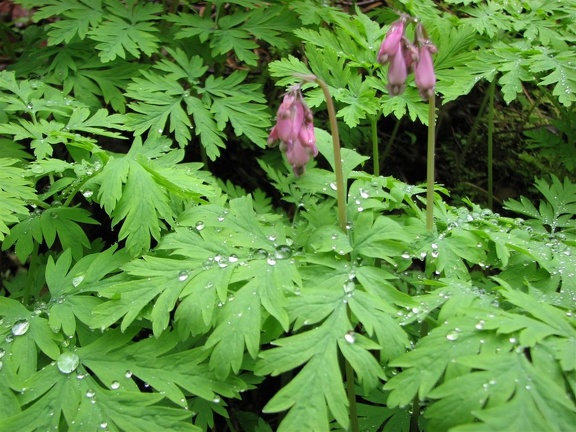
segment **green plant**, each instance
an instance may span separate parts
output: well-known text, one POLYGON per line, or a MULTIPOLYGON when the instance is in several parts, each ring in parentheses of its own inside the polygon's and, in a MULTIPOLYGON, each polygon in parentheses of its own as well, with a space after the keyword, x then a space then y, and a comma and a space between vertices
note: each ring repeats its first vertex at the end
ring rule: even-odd
MULTIPOLYGON (((427 201, 426 188, 362 170, 374 141, 354 142, 352 133, 338 134, 338 127, 354 128, 388 113, 427 121, 426 110, 411 82, 405 94, 393 100, 383 95, 386 80, 374 57, 385 29, 357 9, 353 15, 309 1, 275 2, 270 16, 254 1, 214 2, 205 10, 196 2, 174 2, 22 0, 21 4, 37 8, 36 22, 21 33, 26 46, 14 44, 14 64, 0 74, 0 239, 2 243, 0 315, 0 431, 311 430, 569 430, 576 420, 576 282, 576 184, 554 175, 536 180, 540 204, 523 197, 505 202, 505 217, 465 200, 464 205, 450 203, 447 189, 437 185, 427 201), (294 34, 305 43, 301 61, 292 55, 269 64, 280 88, 306 78, 323 78, 301 86, 307 99, 317 109, 327 102, 332 133, 315 128, 319 157, 297 178, 277 152, 263 151, 257 163, 267 178, 253 192, 214 176, 209 160, 237 152, 248 165, 247 152, 264 146, 272 110, 263 94, 274 97, 255 49, 292 47, 290 31, 303 24, 294 34), (233 47, 221 45, 222 38, 231 38, 233 47)), ((475 32, 436 10, 433 2, 402 2, 412 14, 428 17, 428 27, 440 49, 436 59, 439 92, 446 100, 468 92, 476 78, 465 73, 469 51, 475 32)))

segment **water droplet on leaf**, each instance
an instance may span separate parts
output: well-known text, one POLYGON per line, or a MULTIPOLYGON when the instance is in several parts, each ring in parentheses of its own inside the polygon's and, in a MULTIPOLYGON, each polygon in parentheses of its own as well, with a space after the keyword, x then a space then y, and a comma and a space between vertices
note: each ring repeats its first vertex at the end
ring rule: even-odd
POLYGON ((276 259, 287 259, 291 258, 292 254, 292 250, 289 246, 285 245, 281 245, 277 247, 276 248, 274 254, 276 259))
POLYGON ((110 387, 112 390, 116 390, 120 388, 120 383, 117 381, 113 381, 110 385, 110 387))
POLYGON ((30 326, 30 322, 26 320, 20 320, 15 323, 12 328, 12 334, 15 336, 19 336, 23 335, 28 331, 30 326))
POLYGON ((353 331, 348 331, 344 336, 345 340, 349 343, 351 344, 355 343, 355 332, 353 331))
POLYGON ((179 272, 178 276, 178 280, 183 281, 187 280, 189 275, 188 276, 188 272, 189 271, 183 270, 179 272))
POLYGON ((79 357, 75 353, 69 352, 64 352, 58 357, 57 364, 58 369, 63 373, 68 374, 72 373, 78 367, 79 363, 79 357))
POLYGON ((460 334, 458 331, 454 330, 446 334, 446 339, 450 341, 455 341, 459 338, 460 334))
POLYGON ((205 226, 203 222, 202 221, 198 221, 195 225, 196 230, 200 231, 205 228, 203 227, 205 226))

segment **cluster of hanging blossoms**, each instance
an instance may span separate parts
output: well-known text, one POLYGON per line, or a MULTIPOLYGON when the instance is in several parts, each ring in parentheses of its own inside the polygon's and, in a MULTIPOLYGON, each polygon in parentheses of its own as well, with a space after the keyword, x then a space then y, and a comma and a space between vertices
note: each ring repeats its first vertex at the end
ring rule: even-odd
POLYGON ((380 48, 377 59, 380 64, 389 64, 388 73, 388 83, 387 87, 391 95, 397 95, 403 92, 408 74, 413 70, 415 83, 423 99, 427 100, 433 97, 436 80, 431 54, 436 53, 437 48, 428 38, 422 23, 413 18, 404 15, 392 24, 380 48), (416 23, 414 41, 410 41, 405 35, 406 25, 409 20, 416 23))
MULTIPOLYGON (((382 43, 377 56, 377 61, 382 64, 389 64, 387 87, 391 95, 399 95, 405 88, 407 76, 410 71, 414 72, 415 83, 423 99, 427 100, 434 96, 434 90, 436 79, 431 54, 435 53, 437 49, 428 38, 421 21, 402 14, 399 19, 392 23, 382 43), (406 25, 410 22, 415 23, 415 37, 413 43, 405 35, 406 25)), ((285 153, 295 175, 300 177, 305 171, 305 167, 309 160, 318 154, 313 123, 313 114, 304 100, 300 84, 290 87, 285 95, 277 113, 276 122, 268 137, 268 146, 274 146, 279 142, 281 151, 285 153)))

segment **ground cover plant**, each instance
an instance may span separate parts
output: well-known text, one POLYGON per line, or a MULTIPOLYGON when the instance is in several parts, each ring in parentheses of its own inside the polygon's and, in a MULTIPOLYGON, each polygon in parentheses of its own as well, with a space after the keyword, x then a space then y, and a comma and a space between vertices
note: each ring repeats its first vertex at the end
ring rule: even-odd
POLYGON ((0 271, 0 431, 330 431, 570 431, 576 423, 576 181, 574 173, 574 108, 576 100, 575 3, 563 1, 398 1, 392 2, 260 1, 2 0, 0 95, 0 271), (497 193, 504 181, 528 186, 504 199, 497 193), (414 165, 419 166, 417 182, 408 181, 414 165), (412 151, 418 159, 397 160, 412 151))

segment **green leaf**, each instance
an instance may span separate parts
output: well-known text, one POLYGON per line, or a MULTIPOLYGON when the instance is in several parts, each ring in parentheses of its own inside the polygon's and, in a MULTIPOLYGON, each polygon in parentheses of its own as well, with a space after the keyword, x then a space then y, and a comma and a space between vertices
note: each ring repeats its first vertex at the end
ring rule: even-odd
POLYGON ((28 215, 27 200, 36 200, 36 194, 30 182, 24 177, 25 171, 17 165, 21 161, 11 158, 0 158, 0 241, 4 240, 6 234, 10 232, 9 225, 19 222, 19 217, 28 215))
POLYGON ((117 0, 106 0, 107 10, 106 19, 89 33, 90 38, 100 43, 95 46, 103 63, 113 60, 117 57, 126 58, 126 52, 132 54, 135 58, 139 58, 141 52, 149 56, 157 51, 159 40, 155 34, 158 30, 152 23, 160 17, 156 16, 163 10, 161 5, 150 3, 142 3, 131 0, 125 4, 117 0))
POLYGON ((329 431, 327 407, 343 428, 348 426, 347 402, 342 380, 335 378, 341 376, 338 363, 337 348, 338 341, 344 338, 351 326, 346 317, 346 307, 338 307, 330 317, 320 326, 310 331, 275 341, 279 347, 260 353, 262 359, 257 363, 255 373, 261 375, 270 374, 277 375, 306 363, 293 380, 279 391, 264 407, 264 412, 274 413, 290 409, 278 428, 279 431, 306 430, 329 431))

